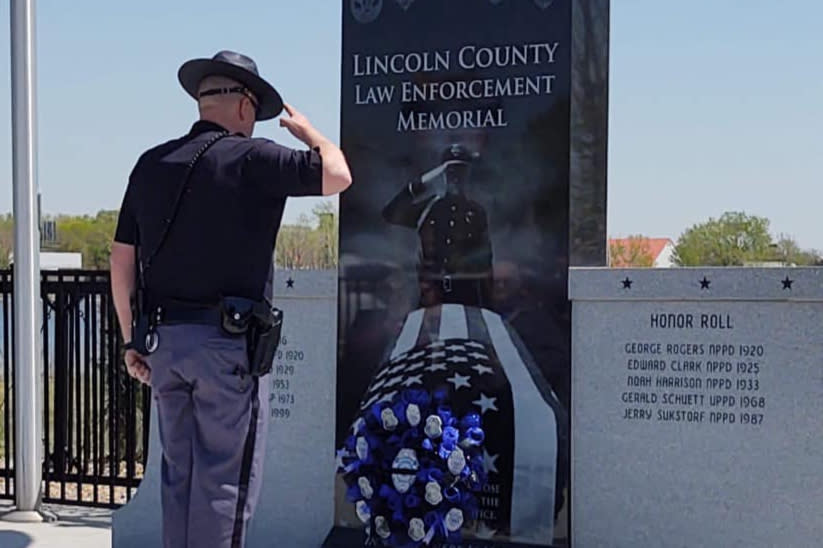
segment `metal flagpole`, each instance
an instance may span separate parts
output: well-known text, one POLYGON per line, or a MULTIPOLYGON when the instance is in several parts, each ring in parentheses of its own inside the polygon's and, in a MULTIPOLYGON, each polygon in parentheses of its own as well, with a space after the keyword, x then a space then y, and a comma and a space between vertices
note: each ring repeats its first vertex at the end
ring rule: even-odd
POLYGON ((35 62, 35 23, 34 0, 10 0, 13 157, 13 185, 15 237, 13 278, 15 397, 14 487, 16 511, 3 517, 7 520, 22 521, 42 521, 44 516, 40 512, 41 490, 42 442, 40 434, 41 410, 40 400, 39 333, 40 318, 38 312, 40 296, 39 229, 37 222, 35 62))

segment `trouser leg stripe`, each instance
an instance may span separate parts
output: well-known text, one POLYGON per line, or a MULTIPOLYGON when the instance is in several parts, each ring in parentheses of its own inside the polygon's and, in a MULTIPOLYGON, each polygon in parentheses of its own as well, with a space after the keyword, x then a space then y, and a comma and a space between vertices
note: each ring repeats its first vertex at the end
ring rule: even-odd
POLYGON ((240 479, 238 489, 238 495, 232 540, 231 544, 232 548, 241 548, 241 541, 243 536, 244 522, 244 513, 251 471, 252 460, 253 460, 259 408, 258 393, 258 378, 254 377, 253 380, 251 403, 252 404, 249 428, 245 442, 240 474, 240 479))

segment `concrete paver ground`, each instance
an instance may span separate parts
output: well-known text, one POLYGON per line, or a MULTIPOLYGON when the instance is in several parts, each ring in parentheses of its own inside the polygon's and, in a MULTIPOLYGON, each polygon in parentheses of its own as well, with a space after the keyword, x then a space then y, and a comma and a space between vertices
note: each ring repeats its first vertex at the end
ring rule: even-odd
POLYGON ((5 548, 111 548, 111 510, 70 506, 44 505, 44 509, 56 515, 58 521, 39 523, 14 523, 2 520, 2 516, 14 508, 10 501, 0 501, 0 547, 5 548))

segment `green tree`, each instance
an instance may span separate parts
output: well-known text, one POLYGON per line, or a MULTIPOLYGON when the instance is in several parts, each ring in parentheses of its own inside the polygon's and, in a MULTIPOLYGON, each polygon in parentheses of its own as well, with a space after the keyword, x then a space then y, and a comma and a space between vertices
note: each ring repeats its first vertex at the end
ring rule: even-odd
POLYGON ((89 269, 108 269, 111 244, 115 231, 118 213, 116 210, 99 211, 95 216, 74 216, 62 215, 57 217, 57 243, 54 247, 55 251, 72 252, 81 252, 83 260, 83 267, 89 269))
POLYGON ((748 215, 742 212, 726 212, 718 219, 711 218, 706 222, 692 226, 681 235, 675 248, 674 261, 681 266, 740 266, 749 261, 771 260, 773 256, 772 245, 773 241, 769 231, 769 220, 762 217, 748 215))
POLYGON ((0 215, 0 269, 5 269, 9 268, 9 256, 13 248, 14 230, 14 224, 11 214, 7 214, 3 215, 0 215))
POLYGON ((282 225, 279 232, 275 252, 275 262, 278 267, 289 269, 334 269, 337 264, 338 242, 338 216, 331 202, 322 202, 313 208, 311 217, 302 213, 295 224, 282 225))
POLYGON ((783 234, 779 234, 776 244, 773 245, 774 259, 789 264, 800 266, 815 266, 823 264, 823 257, 819 251, 813 250, 803 250, 792 237, 783 234))

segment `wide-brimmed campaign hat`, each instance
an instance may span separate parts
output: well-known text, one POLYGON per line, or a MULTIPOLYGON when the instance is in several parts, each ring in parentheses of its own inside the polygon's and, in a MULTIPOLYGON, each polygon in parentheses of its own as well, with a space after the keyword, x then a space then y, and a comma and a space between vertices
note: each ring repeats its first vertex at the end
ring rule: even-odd
MULTIPOLYGON (((267 120, 277 116, 283 111, 283 102, 277 90, 259 75, 256 63, 250 57, 231 51, 225 50, 219 52, 212 58, 193 59, 186 62, 181 66, 178 72, 178 78, 185 91, 197 101, 198 97, 198 89, 201 82, 206 76, 222 76, 233 79, 240 83, 254 95, 258 104, 257 107, 256 120, 267 120)), ((221 90, 225 92, 238 90, 221 90)))

